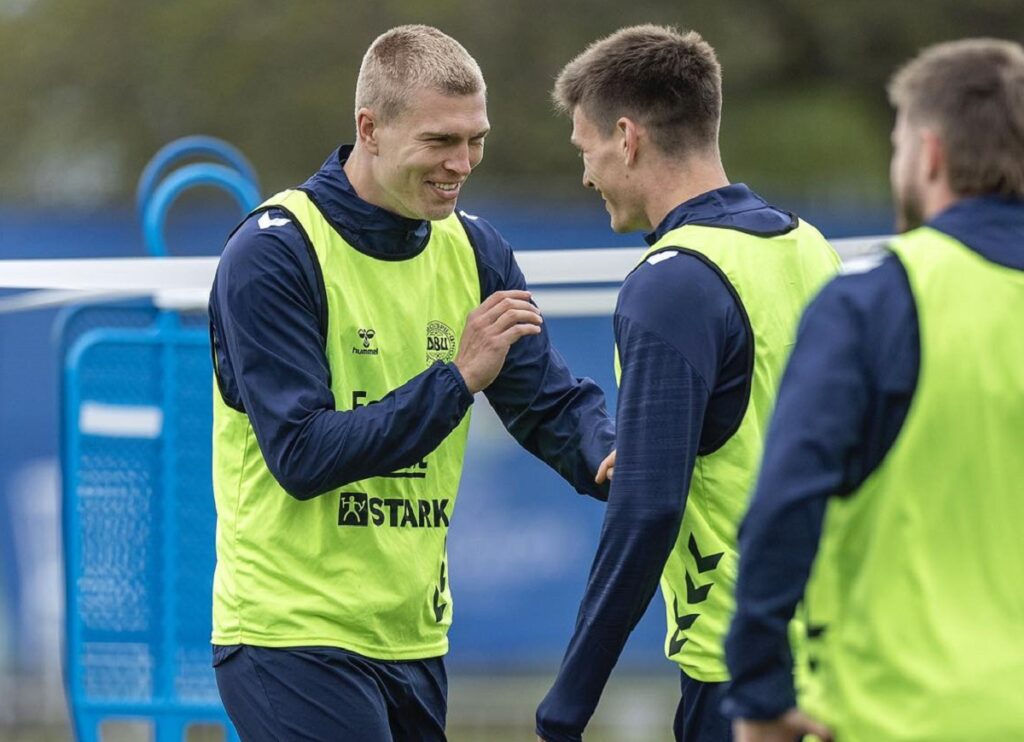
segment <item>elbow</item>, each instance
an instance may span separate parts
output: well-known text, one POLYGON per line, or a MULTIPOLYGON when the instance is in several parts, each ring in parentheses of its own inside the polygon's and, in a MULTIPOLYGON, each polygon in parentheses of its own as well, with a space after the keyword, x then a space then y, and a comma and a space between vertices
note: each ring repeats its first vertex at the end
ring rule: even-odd
POLYGON ((309 477, 298 471, 285 469, 272 472, 273 476, 284 491, 293 498, 300 501, 307 501, 327 491, 309 477))
POLYGON ((325 469, 322 462, 315 461, 306 456, 296 455, 294 452, 290 454, 286 453, 273 460, 268 459, 267 464, 273 477, 285 492, 296 500, 305 501, 334 490, 350 481, 355 481, 356 477, 347 477, 343 478, 333 477, 325 469))
POLYGON ((329 467, 338 463, 329 461, 322 446, 318 445, 320 429, 311 420, 300 426, 282 431, 274 440, 277 445, 271 445, 265 458, 266 464, 274 478, 284 491, 296 500, 305 501, 334 490, 360 477, 339 477, 337 471, 332 472, 329 467))
POLYGON ((654 507, 642 515, 640 520, 642 526, 651 531, 663 531, 670 532, 674 535, 678 530, 682 519, 683 509, 672 504, 667 504, 654 507))
POLYGON ((637 534, 643 534, 644 539, 649 539, 651 543, 658 542, 674 543, 678 533, 682 519, 683 509, 674 503, 656 503, 638 507, 634 505, 616 519, 620 521, 629 521, 628 529, 637 534))
POLYGON ((610 511, 619 511, 619 517, 630 519, 637 525, 655 526, 672 524, 681 520, 685 506, 685 498, 663 496, 659 488, 651 487, 629 488, 621 486, 616 487, 613 480, 608 505, 610 511))
POLYGON ((346 472, 330 471, 312 462, 300 460, 297 456, 278 461, 269 467, 274 478, 284 491, 296 500, 306 501, 336 490, 350 483, 366 478, 366 475, 353 471, 351 467, 346 467, 346 472))

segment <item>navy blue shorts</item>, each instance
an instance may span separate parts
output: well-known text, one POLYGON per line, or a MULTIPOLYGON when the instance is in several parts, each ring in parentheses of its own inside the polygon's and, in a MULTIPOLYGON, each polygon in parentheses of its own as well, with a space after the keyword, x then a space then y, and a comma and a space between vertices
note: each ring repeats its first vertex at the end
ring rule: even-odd
POLYGON ((447 705, 447 677, 442 658, 411 661, 385 661, 369 659, 340 649, 326 647, 266 648, 241 645, 214 648, 214 664, 219 692, 230 719, 244 742, 349 740, 356 742, 444 742, 447 705))
POLYGON ((721 713, 720 709, 727 683, 706 683, 689 678, 685 673, 681 673, 681 699, 675 715, 673 729, 676 742, 733 742, 731 721, 721 713))

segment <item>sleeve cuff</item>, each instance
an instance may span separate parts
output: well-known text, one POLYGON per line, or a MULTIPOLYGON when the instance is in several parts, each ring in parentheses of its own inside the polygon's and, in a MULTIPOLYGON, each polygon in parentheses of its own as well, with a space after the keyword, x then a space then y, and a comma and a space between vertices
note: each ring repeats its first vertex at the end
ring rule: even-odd
MULTIPOLYGON (((474 399, 467 386, 460 372, 454 362, 451 362, 443 365, 449 372, 453 378, 454 382, 459 394, 460 400, 467 408, 473 403, 474 399)), ((435 363, 441 365, 440 360, 435 363)))

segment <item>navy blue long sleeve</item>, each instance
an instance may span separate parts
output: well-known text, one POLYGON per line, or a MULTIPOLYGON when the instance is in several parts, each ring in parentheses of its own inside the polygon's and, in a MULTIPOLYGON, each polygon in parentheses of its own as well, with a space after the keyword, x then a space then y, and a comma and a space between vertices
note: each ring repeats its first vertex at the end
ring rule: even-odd
POLYGON ((660 337, 625 316, 616 317, 616 340, 624 361, 617 414, 619 441, 616 469, 599 544, 573 635, 553 687, 537 711, 538 733, 549 742, 577 740, 592 715, 609 676, 632 629, 641 618, 657 588, 659 577, 677 536, 700 435, 701 422, 709 395, 707 384, 679 352, 660 337), (647 487, 647 480, 657 478, 659 487, 647 487), (648 431, 656 429, 659 434, 653 437, 648 431))
MULTIPOLYGON (((220 392, 229 405, 248 414, 268 467, 285 489, 298 498, 308 498, 353 481, 387 473, 413 464, 435 448, 458 424, 473 401, 454 364, 435 364, 373 405, 337 412, 324 347, 326 312, 315 261, 301 233, 282 211, 271 210, 263 217, 249 217, 230 238, 221 259, 210 300, 211 333, 220 392)), ((603 497, 603 490, 592 483, 598 464, 613 446, 614 429, 605 409, 603 393, 592 381, 574 379, 544 332, 513 344, 501 373, 489 393, 514 437, 563 475, 579 491, 603 497)), ((326 217, 354 248, 381 259, 405 259, 419 253, 429 238, 429 222, 402 218, 362 201, 350 186, 342 167, 349 148, 341 148, 302 186, 326 217)), ((522 287, 523 280, 508 244, 481 219, 461 217, 477 253, 482 298, 500 289, 522 287)))
MULTIPOLYGON (((916 310, 905 272, 896 257, 889 255, 870 270, 843 275, 828 285, 806 311, 791 358, 781 384, 777 406, 768 434, 759 482, 739 534, 740 559, 736 612, 726 643, 726 657, 732 680, 723 709, 728 716, 757 719, 775 718, 795 703, 786 625, 803 594, 817 548, 828 497, 850 495, 882 462, 902 427, 916 386, 920 360, 920 345, 916 310)), ((994 262, 1024 271, 1024 204, 993 197, 963 200, 933 219, 930 226, 947 233, 994 262)))
MULTIPOLYGON (((547 331, 537 335, 528 335, 513 345, 500 374, 484 393, 508 431, 526 449, 549 465, 581 493, 605 500, 609 486, 595 484, 594 477, 601 462, 614 448, 614 428, 608 416, 603 391, 590 378, 574 378, 563 357, 551 344, 547 331)), ((528 289, 525 279, 515 260, 511 247, 486 221, 461 213, 463 223, 475 245, 502 245, 502 250, 478 250, 482 295, 487 296, 499 290, 528 289)))
MULTIPOLYGON (((630 632, 645 612, 678 534, 696 455, 715 446, 743 413, 746 385, 746 350, 749 340, 738 305, 720 276, 700 260, 684 253, 668 252, 658 254, 635 270, 624 282, 615 315, 616 342, 623 365, 617 415, 618 437, 616 470, 599 544, 572 638, 553 687, 537 709, 537 733, 548 742, 579 741, 630 632)), ((789 222, 789 216, 768 207, 744 186, 736 185, 705 194, 676 208, 648 239, 653 242, 667 231, 690 222, 772 231, 789 222)))

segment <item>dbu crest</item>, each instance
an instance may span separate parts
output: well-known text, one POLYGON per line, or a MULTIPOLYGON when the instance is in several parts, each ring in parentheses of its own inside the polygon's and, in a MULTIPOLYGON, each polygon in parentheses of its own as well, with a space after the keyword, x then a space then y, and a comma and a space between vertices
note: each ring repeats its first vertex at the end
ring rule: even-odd
POLYGON ((444 323, 435 320, 428 322, 426 330, 426 360, 428 364, 438 361, 448 363, 454 359, 457 347, 455 333, 444 323))

